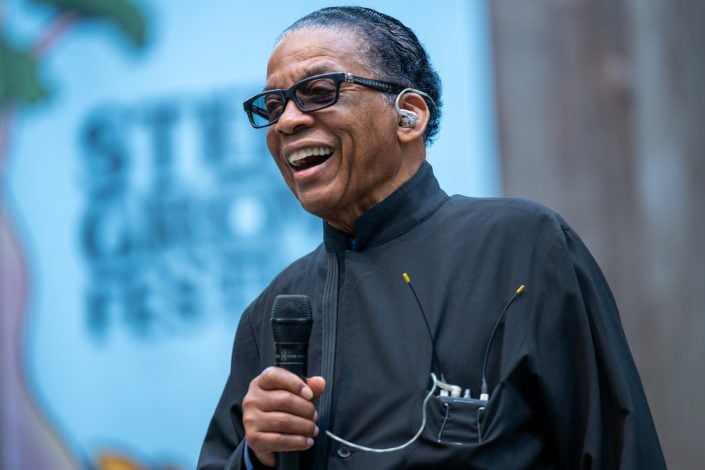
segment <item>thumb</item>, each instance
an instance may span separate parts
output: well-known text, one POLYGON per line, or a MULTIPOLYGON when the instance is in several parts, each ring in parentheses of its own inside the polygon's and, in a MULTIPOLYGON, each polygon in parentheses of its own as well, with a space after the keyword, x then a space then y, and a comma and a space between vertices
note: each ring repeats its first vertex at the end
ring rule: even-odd
POLYGON ((326 384, 324 378, 319 376, 313 376, 315 377, 310 377, 306 379, 307 384, 312 391, 314 395, 313 399, 317 398, 324 392, 326 384))

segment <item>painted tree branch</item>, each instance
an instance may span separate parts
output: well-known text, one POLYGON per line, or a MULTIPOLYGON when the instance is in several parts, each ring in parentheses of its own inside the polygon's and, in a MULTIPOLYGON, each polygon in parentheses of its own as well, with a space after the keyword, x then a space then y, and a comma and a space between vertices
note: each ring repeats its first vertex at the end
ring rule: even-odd
POLYGON ((11 105, 4 105, 0 110, 0 181, 2 181, 6 160, 6 158, 9 152, 10 130, 15 107, 11 105))
POLYGON ((40 57, 45 54, 48 49, 55 44, 62 34, 66 31, 79 19, 79 14, 74 11, 73 11, 57 15, 51 25, 46 29, 44 33, 35 44, 32 49, 32 53, 33 57, 40 57))

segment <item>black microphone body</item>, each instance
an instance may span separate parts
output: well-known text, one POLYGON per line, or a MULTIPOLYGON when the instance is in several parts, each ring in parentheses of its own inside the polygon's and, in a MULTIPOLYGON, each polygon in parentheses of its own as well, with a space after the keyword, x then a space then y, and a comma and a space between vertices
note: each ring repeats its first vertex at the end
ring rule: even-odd
MULTIPOLYGON (((308 297, 304 295, 278 295, 274 300, 272 311, 271 320, 275 352, 275 365, 286 369, 305 379, 307 373, 308 351, 309 341, 313 323, 310 303, 308 297)), ((276 466, 277 470, 300 470, 300 452, 280 452, 278 456, 276 466)))

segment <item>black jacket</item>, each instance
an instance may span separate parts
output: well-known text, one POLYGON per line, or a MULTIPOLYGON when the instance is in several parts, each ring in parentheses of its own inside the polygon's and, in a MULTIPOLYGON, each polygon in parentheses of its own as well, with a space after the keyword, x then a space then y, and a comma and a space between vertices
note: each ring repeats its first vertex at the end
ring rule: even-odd
POLYGON ((449 197, 440 189, 429 165, 425 163, 413 178, 356 222, 354 240, 324 224, 324 244, 283 271, 243 314, 236 334, 231 372, 206 436, 198 465, 201 469, 242 468, 243 429, 241 422, 241 402, 250 381, 274 361, 270 318, 273 299, 278 294, 306 294, 312 299, 314 322, 309 353, 309 373, 326 377, 327 387, 318 404, 320 434, 313 449, 305 453, 303 468, 353 469, 470 468, 522 469, 527 468, 666 468, 642 387, 621 326, 615 303, 601 271, 579 238, 558 215, 541 206, 522 200, 449 197), (430 386, 429 372, 443 373, 447 382, 471 389, 470 397, 479 398, 485 355, 489 402, 434 397, 429 401, 427 426, 418 441, 401 451, 377 454, 349 449, 325 436, 326 429, 351 442, 378 448, 397 446, 409 440, 421 425, 421 404, 430 386), (421 306, 401 275, 409 274, 421 306), (432 340, 438 353, 438 365, 434 368, 432 340), (511 300, 520 284, 526 289, 511 300))

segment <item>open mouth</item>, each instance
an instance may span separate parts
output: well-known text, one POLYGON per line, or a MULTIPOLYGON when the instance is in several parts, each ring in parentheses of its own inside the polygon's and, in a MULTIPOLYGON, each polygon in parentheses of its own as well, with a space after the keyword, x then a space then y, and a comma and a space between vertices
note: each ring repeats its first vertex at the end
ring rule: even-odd
POLYGON ((312 147, 308 148, 302 149, 291 154, 288 158, 289 165, 296 171, 307 169, 319 165, 327 160, 333 154, 333 149, 326 147, 312 147))

